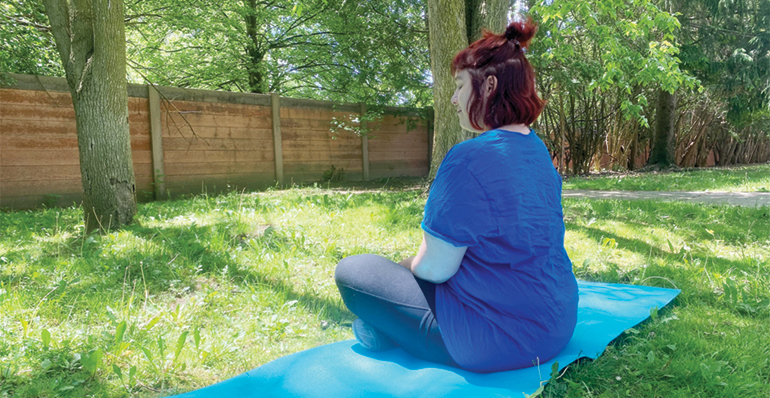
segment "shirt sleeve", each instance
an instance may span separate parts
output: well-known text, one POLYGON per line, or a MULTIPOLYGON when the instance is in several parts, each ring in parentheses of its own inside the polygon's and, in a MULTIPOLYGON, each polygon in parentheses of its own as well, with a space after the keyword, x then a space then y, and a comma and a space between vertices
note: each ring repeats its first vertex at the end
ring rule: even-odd
POLYGON ((491 236, 497 231, 497 227, 491 216, 489 201, 481 185, 463 163, 444 160, 431 187, 426 205, 422 227, 424 231, 456 247, 467 247, 476 245, 480 236, 491 236))

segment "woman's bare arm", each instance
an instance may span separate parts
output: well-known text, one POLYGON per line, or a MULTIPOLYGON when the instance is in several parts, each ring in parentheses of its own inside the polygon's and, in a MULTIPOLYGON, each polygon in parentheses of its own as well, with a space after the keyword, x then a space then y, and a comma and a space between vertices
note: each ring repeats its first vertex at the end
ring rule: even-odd
POLYGON ((467 248, 468 247, 456 247, 451 244, 424 232, 423 240, 417 255, 406 259, 398 263, 411 270, 414 275, 422 279, 435 283, 443 283, 454 275, 458 270, 467 248))

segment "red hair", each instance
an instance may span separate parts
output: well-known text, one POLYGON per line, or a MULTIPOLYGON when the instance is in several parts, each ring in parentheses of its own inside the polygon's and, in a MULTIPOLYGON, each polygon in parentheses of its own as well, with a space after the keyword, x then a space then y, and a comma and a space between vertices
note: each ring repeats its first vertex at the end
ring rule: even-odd
POLYGON ((525 56, 525 50, 537 30, 537 26, 530 17, 526 22, 512 22, 507 28, 504 34, 497 34, 484 30, 482 38, 457 54, 453 60, 451 67, 452 76, 459 70, 467 70, 471 77, 472 89, 467 111, 472 126, 480 131, 484 129, 478 125, 480 119, 488 127, 493 129, 504 125, 521 123, 528 126, 536 120, 545 104, 539 97, 535 88, 535 72, 525 56), (490 93, 485 110, 481 91, 482 83, 490 76, 496 76, 498 86, 490 93))

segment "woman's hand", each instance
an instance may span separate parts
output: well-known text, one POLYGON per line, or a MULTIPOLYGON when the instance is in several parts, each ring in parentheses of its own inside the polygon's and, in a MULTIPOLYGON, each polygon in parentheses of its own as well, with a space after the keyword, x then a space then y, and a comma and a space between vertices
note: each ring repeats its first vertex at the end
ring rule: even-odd
POLYGON ((411 271, 412 263, 414 259, 417 256, 412 256, 403 260, 398 263, 411 271))

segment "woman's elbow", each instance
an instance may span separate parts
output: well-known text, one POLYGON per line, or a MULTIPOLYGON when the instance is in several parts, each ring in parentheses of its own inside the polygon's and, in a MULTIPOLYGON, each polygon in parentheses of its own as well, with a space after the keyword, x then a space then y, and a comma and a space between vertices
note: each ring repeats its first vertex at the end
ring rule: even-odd
POLYGON ((430 282, 436 284, 444 283, 452 277, 456 271, 450 273, 446 270, 436 269, 419 263, 414 266, 412 270, 413 274, 419 278, 430 282))
POLYGON ((432 277, 429 279, 424 279, 432 283, 436 284, 440 284, 445 282, 451 278, 451 275, 447 276, 442 276, 432 277))

